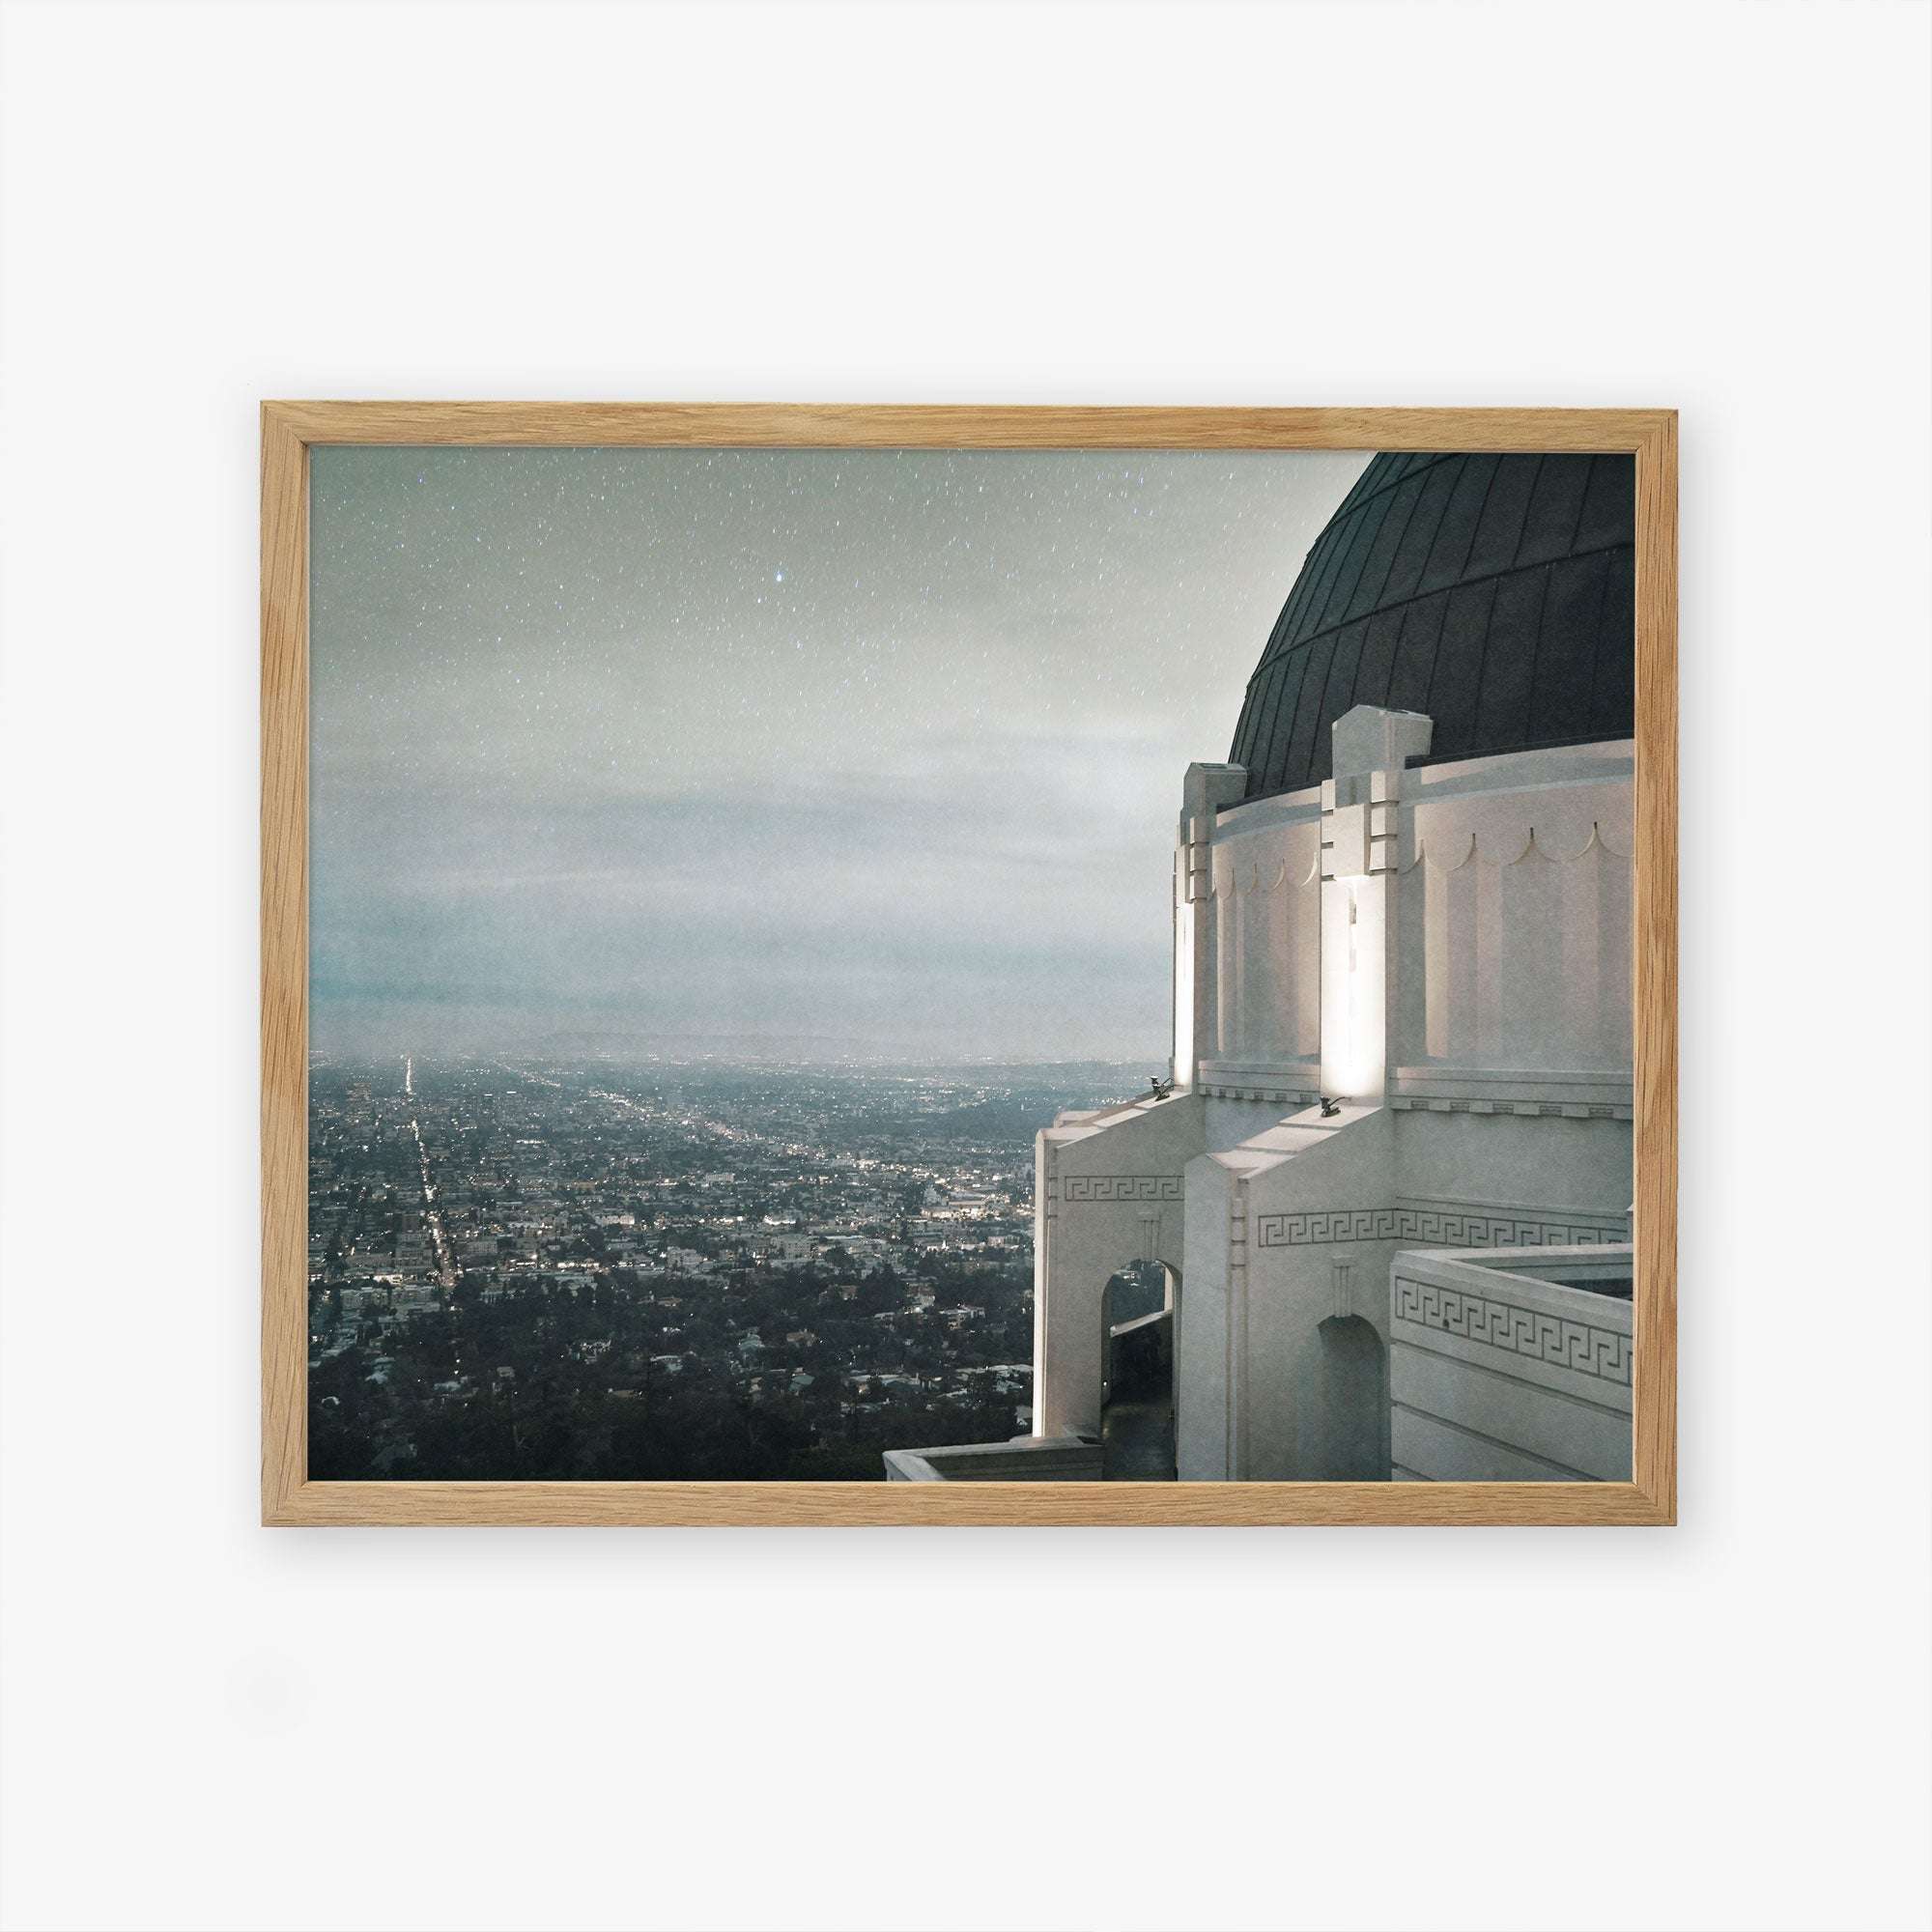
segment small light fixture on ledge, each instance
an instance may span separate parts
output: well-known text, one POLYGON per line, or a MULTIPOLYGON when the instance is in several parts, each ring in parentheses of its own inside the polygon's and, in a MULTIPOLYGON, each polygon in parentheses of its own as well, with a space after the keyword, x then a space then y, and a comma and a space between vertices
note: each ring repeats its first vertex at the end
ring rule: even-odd
POLYGON ((1320 1097, 1321 1114, 1322 1118, 1334 1118, 1339 1116, 1342 1103, 1340 1099, 1323 1095, 1320 1097))

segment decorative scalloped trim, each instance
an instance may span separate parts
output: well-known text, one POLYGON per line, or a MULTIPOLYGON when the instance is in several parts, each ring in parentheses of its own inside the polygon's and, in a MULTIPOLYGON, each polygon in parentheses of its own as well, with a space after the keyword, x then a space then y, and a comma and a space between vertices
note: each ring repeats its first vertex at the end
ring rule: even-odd
POLYGON ((1290 877, 1288 854, 1275 861, 1273 880, 1263 879, 1264 861, 1250 859, 1217 862, 1210 871, 1207 899, 1230 898, 1237 894, 1246 895, 1303 889, 1320 882, 1321 849, 1319 843, 1312 851, 1307 873, 1297 880, 1290 877))
POLYGON ((1534 824, 1529 827, 1520 850, 1512 858, 1493 858, 1480 850, 1476 832, 1454 834, 1450 845, 1462 847, 1459 856, 1451 860, 1436 857, 1424 838, 1416 840, 1414 857, 1398 870, 1405 876, 1426 864, 1439 872, 1456 872, 1477 860, 1498 871, 1520 864, 1534 856, 1547 863, 1560 865, 1574 864, 1588 856, 1593 848, 1601 849, 1606 857, 1628 865, 1631 854, 1618 852, 1603 836, 1601 822, 1593 819, 1590 833, 1583 845, 1572 854, 1552 851, 1547 842, 1539 838, 1534 824))

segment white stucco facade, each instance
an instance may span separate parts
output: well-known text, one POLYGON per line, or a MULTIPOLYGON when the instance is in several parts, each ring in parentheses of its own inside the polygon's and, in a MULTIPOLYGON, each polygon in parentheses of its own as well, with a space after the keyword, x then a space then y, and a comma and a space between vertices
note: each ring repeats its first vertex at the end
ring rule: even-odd
POLYGON ((1404 1251, 1392 1264, 1390 1312, 1391 1474, 1397 1480, 1514 1481, 1630 1480, 1632 1472, 1633 1311, 1628 1249, 1552 1245, 1468 1253, 1404 1251))
MULTIPOLYGON (((1388 1478, 1410 1387, 1444 1387, 1444 1374, 1411 1353, 1390 1393, 1393 1264, 1411 1251, 1596 1247, 1629 1241, 1632 1159, 1631 888, 1633 746, 1624 740, 1430 763, 1431 720, 1415 713, 1359 705, 1332 725, 1333 778, 1315 787, 1243 802, 1246 774, 1236 764, 1195 764, 1185 775, 1175 867, 1173 1093, 1090 1115, 1064 1115, 1037 1143, 1036 1431, 1042 1438, 1100 1434, 1106 1338, 1104 1285, 1127 1262, 1158 1261, 1167 1267, 1174 1320, 1175 1471, 1182 1480, 1388 1478)), ((1482 1436, 1523 1407, 1480 1414, 1484 1376, 1457 1371, 1460 1409, 1429 1412, 1431 1430, 1482 1436)), ((1600 1424, 1582 1473, 1607 1465, 1600 1424)))

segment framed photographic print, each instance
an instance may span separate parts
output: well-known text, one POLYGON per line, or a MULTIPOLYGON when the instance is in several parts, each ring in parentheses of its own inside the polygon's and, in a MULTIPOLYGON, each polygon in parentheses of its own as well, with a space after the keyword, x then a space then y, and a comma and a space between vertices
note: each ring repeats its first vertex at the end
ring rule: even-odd
POLYGON ((325 1523, 1670 1523, 1675 1514, 1675 416, 1667 411, 1099 409, 289 402, 263 406, 264 1520, 325 1523))

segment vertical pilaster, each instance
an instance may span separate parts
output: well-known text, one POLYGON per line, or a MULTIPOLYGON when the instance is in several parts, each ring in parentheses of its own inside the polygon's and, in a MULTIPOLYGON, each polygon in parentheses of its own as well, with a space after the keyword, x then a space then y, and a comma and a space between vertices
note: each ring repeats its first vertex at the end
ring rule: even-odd
POLYGON ((1177 845, 1175 916, 1174 1044, 1172 1074, 1178 1086, 1197 1085, 1199 1062, 1214 1052, 1217 980, 1216 938, 1212 893, 1212 839, 1217 813, 1239 801, 1246 787, 1246 769, 1237 765, 1194 763, 1186 772, 1177 845))
POLYGON ((1230 1186, 1228 1217, 1227 1430, 1227 1473, 1230 1480, 1244 1480, 1247 1468, 1247 1429, 1249 1409, 1249 1340, 1248 1180, 1236 1176, 1230 1186))
POLYGON ((1035 1261, 1032 1434, 1042 1436, 1058 1422, 1048 1414, 1054 1406, 1051 1390, 1051 1378, 1059 1366, 1051 1357, 1049 1318, 1054 1238, 1059 1208, 1059 1181, 1056 1146, 1041 1132, 1036 1140, 1035 1261))
POLYGON ((1385 1098, 1398 962, 1395 885, 1399 860, 1399 815, 1406 759, 1427 751, 1434 725, 1428 717, 1359 705, 1333 725, 1333 775, 1321 787, 1321 1080, 1325 1093, 1371 1104, 1385 1098))

